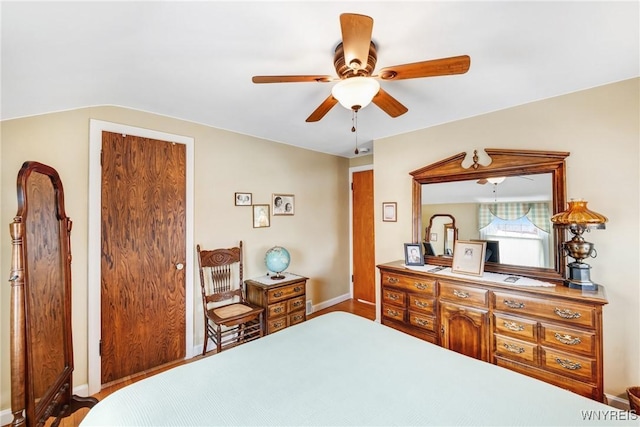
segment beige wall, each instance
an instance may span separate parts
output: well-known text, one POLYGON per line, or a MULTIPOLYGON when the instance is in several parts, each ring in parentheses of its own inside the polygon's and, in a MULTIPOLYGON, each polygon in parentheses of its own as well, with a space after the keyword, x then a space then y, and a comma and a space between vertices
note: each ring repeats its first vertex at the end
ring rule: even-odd
MULTIPOLYGON (((87 286, 89 122, 91 118, 195 138, 194 241, 205 247, 229 247, 243 239, 245 247, 245 278, 265 274, 264 252, 276 244, 288 248, 292 257, 289 271, 310 277, 308 297, 316 305, 349 293, 349 160, 183 121, 116 107, 82 109, 2 122, 1 133, 1 203, 0 222, 3 226, 0 277, 8 279, 10 267, 10 241, 8 237, 8 226, 17 210, 16 189, 15 184, 18 171, 25 160, 35 160, 51 165, 58 170, 64 185, 66 210, 73 222, 72 240, 73 322, 75 371, 73 383, 76 387, 87 383, 87 286), (233 194, 238 191, 253 193, 253 202, 270 204, 272 193, 295 194, 295 215, 290 217, 273 217, 269 228, 253 229, 251 208, 234 206, 233 194)), ((0 317, 1 393, 0 409, 7 409, 10 405, 9 346, 9 326, 10 288, 5 280, 0 288, 1 302, 0 317)), ((194 344, 202 344, 202 309, 199 298, 199 281, 194 277, 194 319, 195 331, 194 344)))
POLYGON ((625 81, 438 126, 374 142, 375 201, 397 201, 399 216, 396 223, 384 223, 376 211, 376 263, 382 263, 403 258, 403 243, 411 241, 411 178, 408 172, 463 151, 471 152, 475 149, 498 148, 551 150, 572 152, 567 161, 567 190, 569 198, 585 198, 592 209, 609 217, 606 230, 595 230, 587 238, 596 245, 598 257, 589 261, 592 267, 592 279, 606 288, 609 303, 604 310, 604 337, 605 393, 624 397, 626 387, 640 384, 640 251, 639 204, 640 78, 625 81))

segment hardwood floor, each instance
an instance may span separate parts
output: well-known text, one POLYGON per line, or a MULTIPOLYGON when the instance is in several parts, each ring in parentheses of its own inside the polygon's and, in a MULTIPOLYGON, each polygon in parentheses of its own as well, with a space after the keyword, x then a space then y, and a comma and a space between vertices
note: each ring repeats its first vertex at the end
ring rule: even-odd
MULTIPOLYGON (((365 303, 351 299, 319 311, 315 312, 307 317, 310 319, 329 312, 338 311, 344 311, 373 320, 375 320, 376 315, 375 310, 375 305, 365 303)), ((105 387, 98 393, 94 395, 99 401, 113 392, 128 385, 140 380, 154 375, 176 366, 191 362, 215 354, 212 352, 205 356, 197 356, 189 360, 170 364, 163 366, 126 379, 105 387)), ((61 421, 60 426, 65 427, 74 427, 78 426, 88 411, 88 409, 81 409, 61 421)), ((50 426, 53 420, 52 417, 46 425, 50 426)))

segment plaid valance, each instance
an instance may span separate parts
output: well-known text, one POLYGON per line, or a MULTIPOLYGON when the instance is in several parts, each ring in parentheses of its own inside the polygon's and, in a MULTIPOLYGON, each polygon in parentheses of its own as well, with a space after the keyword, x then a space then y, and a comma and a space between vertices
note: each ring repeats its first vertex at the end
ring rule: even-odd
POLYGON ((537 227, 545 232, 549 233, 551 229, 549 210, 548 204, 544 202, 529 202, 524 203, 496 203, 480 204, 478 214, 480 230, 490 224, 494 217, 506 220, 515 220, 525 216, 537 227))

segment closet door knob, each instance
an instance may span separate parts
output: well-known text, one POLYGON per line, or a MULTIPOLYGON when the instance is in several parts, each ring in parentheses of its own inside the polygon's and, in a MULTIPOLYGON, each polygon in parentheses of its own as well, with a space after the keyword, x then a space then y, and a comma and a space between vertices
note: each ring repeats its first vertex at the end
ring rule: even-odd
POLYGON ((175 264, 176 269, 179 270, 183 270, 184 268, 184 264, 182 263, 179 263, 175 264))

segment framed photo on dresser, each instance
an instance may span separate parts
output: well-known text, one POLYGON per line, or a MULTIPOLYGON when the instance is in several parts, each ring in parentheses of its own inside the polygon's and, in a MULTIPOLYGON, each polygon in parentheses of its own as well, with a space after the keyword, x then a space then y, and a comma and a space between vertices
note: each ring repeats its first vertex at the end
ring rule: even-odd
POLYGON ((474 241, 456 240, 454 246, 452 268, 452 272, 457 273, 479 276, 483 275, 484 269, 486 245, 486 241, 474 241))

